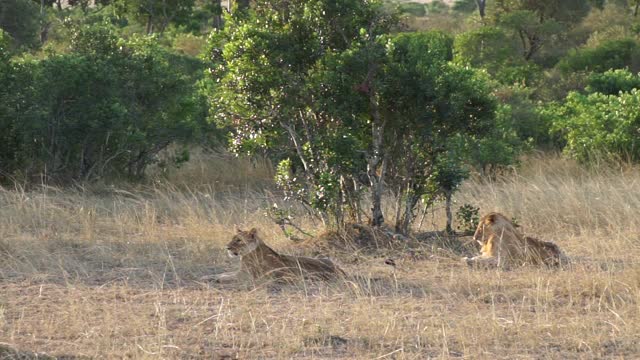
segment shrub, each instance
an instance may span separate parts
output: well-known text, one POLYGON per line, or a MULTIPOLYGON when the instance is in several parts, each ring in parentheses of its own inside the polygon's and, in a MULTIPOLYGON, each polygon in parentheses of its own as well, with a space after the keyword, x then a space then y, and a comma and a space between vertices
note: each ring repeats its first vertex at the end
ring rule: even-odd
POLYGON ((477 5, 476 0, 455 0, 452 6, 452 10, 459 12, 466 13, 471 13, 475 11, 477 7, 477 5))
POLYGON ((424 17, 427 13, 425 5, 420 3, 412 2, 406 2, 408 3, 403 3, 399 4, 399 9, 401 13, 412 15, 418 17, 424 17))
POLYGON ((610 70, 603 73, 594 73, 589 76, 588 81, 587 91, 593 93, 597 92, 609 95, 616 95, 620 92, 628 92, 634 89, 640 89, 640 76, 632 74, 630 71, 623 69, 618 69, 616 70, 610 70))
POLYGON ((630 38, 607 41, 595 48, 583 48, 570 52, 558 65, 559 69, 566 74, 579 71, 583 71, 604 72, 610 69, 617 69, 628 68, 632 71, 636 71, 640 70, 640 47, 637 41, 630 38))
POLYGON ((569 93, 564 105, 556 108, 553 115, 553 130, 564 137, 566 141, 565 152, 583 162, 588 162, 603 156, 634 161, 640 160, 640 138, 637 133, 640 126, 640 90, 634 89, 616 96, 597 93, 586 95, 575 92, 569 93))
POLYGON ((455 62, 485 69, 503 84, 522 84, 531 85, 541 73, 539 67, 533 63, 524 60, 517 43, 502 29, 495 27, 485 26, 478 29, 466 32, 456 36, 454 44, 455 62))
POLYGON ((456 62, 468 64, 472 66, 484 68, 494 73, 505 64, 516 58, 520 58, 518 47, 503 30, 495 27, 485 26, 478 29, 466 32, 459 35, 455 38, 454 47, 455 58, 456 62))
POLYGON ((446 13, 449 11, 449 7, 446 3, 441 0, 433 0, 425 6, 428 14, 441 14, 446 13))
POLYGON ((38 43, 39 21, 40 21, 39 8, 32 0, 2 0, 0 3, 0 29, 9 34, 17 46, 21 46, 32 47, 38 43))
POLYGON ((2 77, 12 90, 1 95, 4 111, 0 113, 0 143, 12 145, 0 149, 0 163, 12 165, 3 168, 4 176, 20 173, 30 176, 44 173, 58 181, 85 180, 114 175, 142 176, 147 165, 153 162, 157 153, 173 142, 189 139, 205 127, 204 101, 196 94, 193 82, 180 68, 179 63, 151 37, 134 37, 126 41, 118 38, 108 26, 83 26, 72 30, 71 52, 66 54, 51 54, 41 59, 18 59, 10 62, 2 77))

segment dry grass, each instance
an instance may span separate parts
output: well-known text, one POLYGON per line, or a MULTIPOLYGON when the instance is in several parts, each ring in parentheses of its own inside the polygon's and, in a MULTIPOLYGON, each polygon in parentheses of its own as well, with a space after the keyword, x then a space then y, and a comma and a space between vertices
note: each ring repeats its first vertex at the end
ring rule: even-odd
MULTIPOLYGON (((518 359, 541 358, 636 358, 640 352, 640 238, 640 169, 605 166, 589 171, 561 158, 526 159, 522 170, 491 183, 473 180, 466 183, 455 200, 480 205, 483 212, 497 210, 517 218, 526 233, 555 241, 578 261, 573 268, 559 271, 526 267, 510 271, 484 271, 465 268, 455 257, 432 252, 429 246, 419 249, 424 256, 398 257, 395 273, 383 265, 382 258, 363 255, 354 263, 340 257, 345 270, 362 275, 355 285, 347 283, 285 287, 240 285, 225 287, 198 281, 201 276, 236 266, 221 250, 236 224, 247 227, 256 225, 275 248, 292 252, 305 252, 294 247, 264 215, 264 207, 282 200, 248 180, 233 187, 207 186, 173 188, 162 184, 136 190, 95 192, 46 188, 27 192, 16 189, 0 191, 0 357, 45 353, 52 356, 103 358, 376 358, 421 359, 429 357, 447 357, 518 359)), ((324 229, 301 215, 297 222, 316 233, 324 229)), ((436 226, 442 226, 442 213, 435 217, 436 226)))

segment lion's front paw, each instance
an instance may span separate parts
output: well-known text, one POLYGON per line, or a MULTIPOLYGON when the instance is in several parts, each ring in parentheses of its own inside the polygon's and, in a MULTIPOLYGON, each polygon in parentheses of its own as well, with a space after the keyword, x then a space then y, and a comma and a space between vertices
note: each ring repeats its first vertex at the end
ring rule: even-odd
POLYGON ((217 274, 213 274, 215 275, 209 275, 203 276, 199 278, 200 281, 209 282, 219 282, 219 275, 217 274))
POLYGON ((224 273, 205 276, 199 279, 202 281, 205 281, 220 284, 224 284, 231 283, 237 280, 238 274, 237 272, 233 272, 229 273, 224 273))

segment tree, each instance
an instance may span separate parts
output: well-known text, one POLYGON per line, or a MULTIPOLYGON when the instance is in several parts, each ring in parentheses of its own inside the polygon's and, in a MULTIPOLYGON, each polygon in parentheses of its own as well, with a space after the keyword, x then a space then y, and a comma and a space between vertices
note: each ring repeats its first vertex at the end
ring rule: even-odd
POLYGON ((163 33, 169 24, 177 22, 183 21, 190 15, 194 5, 194 0, 114 0, 115 6, 119 13, 124 14, 128 14, 141 24, 145 24, 146 34, 158 33, 163 33))
POLYGON ((192 79, 185 76, 178 61, 158 44, 155 38, 135 36, 128 40, 119 39, 109 26, 75 26, 71 32, 71 50, 65 54, 51 54, 41 59, 16 60, 9 63, 8 74, 12 88, 5 105, 7 113, 0 113, 1 128, 12 130, 0 135, 12 144, 13 152, 2 151, 0 162, 14 164, 8 175, 20 172, 27 177, 43 174, 49 181, 91 180, 102 177, 124 175, 135 177, 142 177, 146 166, 153 162, 156 154, 173 142, 186 140, 198 134, 204 127, 205 114, 201 99, 196 94, 192 79))
POLYGON ((484 68, 494 75, 503 68, 519 60, 517 56, 518 51, 517 44, 511 40, 505 31, 496 27, 483 26, 481 28, 469 31, 456 36, 454 49, 456 62, 462 64, 467 64, 477 68, 484 68))
POLYGON ((481 19, 484 23, 485 16, 486 0, 455 0, 452 6, 452 10, 466 13, 470 13, 478 9, 479 14, 481 19))
POLYGON ((14 102, 14 98, 16 81, 12 64, 10 62, 11 53, 9 49, 10 45, 10 40, 8 35, 0 28, 0 105, 0 137, 0 163, 2 166, 0 169, 0 180, 8 175, 14 168, 17 164, 18 160, 16 157, 18 148, 16 147, 14 125, 10 120, 13 115, 11 108, 14 102))
POLYGON ((38 6, 29 0, 4 0, 0 2, 0 28, 10 35, 17 46, 25 46, 29 47, 35 45, 38 39, 40 15, 38 6))
MULTIPOLYGON (((339 225, 343 222, 345 197, 355 193, 348 190, 349 183, 358 188, 361 176, 355 169, 362 169, 365 160, 348 156, 347 149, 363 149, 360 127, 351 133, 346 127, 366 120, 356 114, 346 119, 338 119, 328 113, 322 103, 324 87, 319 79, 337 74, 329 70, 346 50, 353 47, 353 51, 368 44, 372 61, 379 45, 372 46, 372 42, 388 25, 380 4, 369 5, 357 0, 339 2, 316 0, 312 1, 257 1, 251 11, 234 13, 225 26, 225 31, 212 39, 210 52, 213 62, 211 71, 219 85, 211 87, 211 102, 217 122, 231 128, 233 132, 232 146, 237 151, 250 151, 262 146, 294 159, 280 163, 282 180, 288 171, 296 171, 286 186, 296 198, 319 212, 323 219, 339 225), (291 164, 292 169, 283 168, 285 164, 291 164), (335 151, 335 146, 344 151, 335 151)), ((376 169, 382 166, 382 155, 373 149, 370 153, 370 179, 378 184, 376 169)), ((355 100, 359 106, 369 106, 368 96, 355 100)), ((368 70, 364 70, 365 75, 359 82, 364 82, 368 70)))
POLYGON ((564 30, 576 24, 589 13, 590 6, 587 0, 568 0, 564 1, 548 0, 497 0, 493 6, 495 23, 514 32, 520 40, 522 49, 522 55, 525 60, 530 60, 547 44, 554 40, 558 40, 564 30))
POLYGON ((258 1, 250 12, 232 16, 221 36, 212 39, 210 53, 213 61, 211 72, 217 85, 211 87, 211 103, 219 123, 229 126, 233 132, 232 147, 237 151, 250 151, 262 146, 285 157, 278 167, 277 181, 291 195, 319 212, 322 218, 338 226, 342 225, 346 212, 359 218, 361 195, 370 194, 372 207, 368 215, 371 225, 383 225, 382 197, 388 183, 404 199, 405 211, 398 217, 396 228, 405 233, 412 221, 416 203, 434 180, 448 178, 431 176, 441 162, 441 157, 448 152, 447 139, 452 136, 482 135, 493 117, 495 103, 484 78, 477 71, 448 63, 452 58, 452 39, 441 33, 428 33, 388 35, 393 19, 384 13, 380 5, 370 5, 359 1, 339 2, 317 0, 302 2, 274 2, 258 1))
POLYGON ((494 117, 495 103, 485 78, 474 70, 449 63, 452 58, 452 39, 441 33, 402 34, 391 38, 386 48, 388 60, 382 80, 385 85, 381 94, 381 110, 389 122, 388 131, 390 135, 386 145, 394 155, 393 160, 394 168, 389 175, 389 183, 399 187, 405 204, 403 212, 396 222, 396 230, 406 234, 414 217, 414 210, 419 199, 425 196, 438 196, 431 189, 441 189, 450 195, 457 186, 450 182, 462 163, 462 156, 455 157, 449 156, 453 151, 450 142, 451 137, 482 136, 487 132, 494 117))
POLYGON ((479 14, 482 20, 484 21, 485 16, 486 0, 476 0, 476 1, 478 8, 479 14))

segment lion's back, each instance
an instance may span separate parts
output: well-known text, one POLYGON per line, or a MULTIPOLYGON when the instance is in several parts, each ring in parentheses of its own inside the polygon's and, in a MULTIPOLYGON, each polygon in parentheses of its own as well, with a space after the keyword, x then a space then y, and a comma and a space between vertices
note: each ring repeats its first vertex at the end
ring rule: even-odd
POLYGON ((262 278, 269 277, 278 279, 303 277, 308 278, 330 279, 340 275, 344 275, 343 271, 329 259, 323 259, 293 256, 280 254, 265 245, 261 245, 259 249, 251 254, 243 257, 243 267, 255 278, 262 278))
POLYGON ((526 242, 528 247, 534 248, 544 264, 551 265, 560 265, 568 263, 568 259, 564 253, 556 243, 549 241, 544 241, 533 237, 525 236, 524 238, 526 242))
POLYGON ((292 256, 282 255, 288 267, 303 271, 303 274, 327 279, 335 277, 339 275, 343 275, 344 273, 336 264, 329 259, 325 258, 316 258, 292 256))

